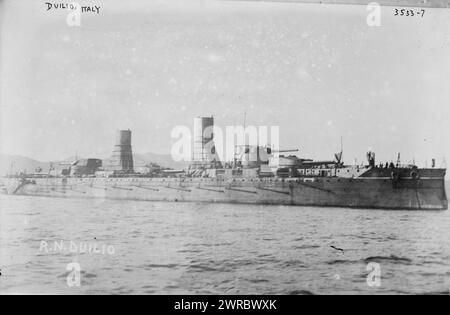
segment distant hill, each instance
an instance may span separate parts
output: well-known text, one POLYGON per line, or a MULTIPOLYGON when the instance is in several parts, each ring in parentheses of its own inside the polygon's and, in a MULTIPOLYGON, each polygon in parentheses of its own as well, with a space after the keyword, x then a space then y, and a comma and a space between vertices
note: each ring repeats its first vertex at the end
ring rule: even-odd
POLYGON ((46 162, 41 162, 27 157, 16 155, 10 155, 0 154, 0 175, 5 175, 10 173, 14 173, 20 171, 34 172, 39 166, 43 171, 48 172, 49 167, 50 163, 46 162))
MULTIPOLYGON (((7 174, 25 171, 29 173, 35 172, 36 169, 41 168, 43 173, 49 172, 51 162, 42 162, 24 156, 0 154, 0 177, 7 174)), ((164 167, 176 169, 181 169, 188 166, 188 162, 175 162, 170 155, 166 155, 151 153, 146 153, 144 154, 134 154, 134 163, 136 167, 143 166, 150 163, 156 163, 164 167)), ((55 161, 51 163, 56 167, 61 163, 67 164, 74 161, 76 157, 69 157, 62 161, 55 161)), ((107 159, 103 159, 105 166, 107 163, 107 159)), ((82 156, 77 158, 82 159, 82 156)))

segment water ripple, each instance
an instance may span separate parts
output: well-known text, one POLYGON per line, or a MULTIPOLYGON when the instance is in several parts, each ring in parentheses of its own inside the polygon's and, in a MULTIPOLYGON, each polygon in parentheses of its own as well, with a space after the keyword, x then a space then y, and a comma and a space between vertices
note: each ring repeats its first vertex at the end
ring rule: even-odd
POLYGON ((2 274, 0 293, 125 294, 265 294, 290 294, 294 295, 343 293, 352 294, 448 294, 450 286, 450 211, 389 211, 346 209, 181 203, 160 203, 55 199, 1 195, 1 210, 0 267, 2 274), (94 254, 65 251, 46 252, 39 249, 42 240, 49 242, 94 242, 114 246, 114 254, 94 254), (70 274, 66 269, 67 265, 77 261, 81 268, 81 288, 70 288, 65 281, 70 274), (368 263, 379 263, 381 270, 381 287, 368 287, 368 263), (329 245, 344 249, 338 251, 329 245))

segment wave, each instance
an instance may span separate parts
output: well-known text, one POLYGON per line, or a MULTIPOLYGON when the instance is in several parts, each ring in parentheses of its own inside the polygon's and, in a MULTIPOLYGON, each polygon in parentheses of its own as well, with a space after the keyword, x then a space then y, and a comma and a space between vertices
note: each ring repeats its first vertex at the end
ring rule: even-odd
POLYGON ((312 292, 307 290, 294 290, 287 293, 289 295, 316 295, 312 292))
POLYGON ((365 259, 364 260, 365 263, 373 262, 374 261, 376 262, 385 261, 397 263, 404 263, 408 264, 412 263, 412 260, 408 258, 395 256, 396 255, 392 255, 390 256, 372 256, 365 259))
POLYGON ((319 248, 322 246, 316 245, 301 245, 299 246, 293 246, 294 249, 312 249, 319 248))
POLYGON ((146 270, 147 269, 152 268, 164 268, 173 269, 178 267, 178 265, 176 264, 149 264, 145 265, 146 270))
POLYGON ((290 267, 305 268, 307 267, 303 261, 297 260, 293 259, 295 260, 291 260, 283 261, 280 263, 280 266, 283 268, 290 267))
POLYGON ((218 268, 209 266, 202 264, 195 264, 189 266, 189 269, 194 269, 198 271, 216 272, 226 272, 229 271, 225 268, 218 268))
POLYGON ((270 281, 266 279, 265 279, 247 279, 248 282, 253 283, 266 283, 270 281))
POLYGON ((339 259, 335 260, 328 261, 325 263, 329 265, 344 264, 351 264, 356 263, 359 261, 349 260, 342 260, 339 259))

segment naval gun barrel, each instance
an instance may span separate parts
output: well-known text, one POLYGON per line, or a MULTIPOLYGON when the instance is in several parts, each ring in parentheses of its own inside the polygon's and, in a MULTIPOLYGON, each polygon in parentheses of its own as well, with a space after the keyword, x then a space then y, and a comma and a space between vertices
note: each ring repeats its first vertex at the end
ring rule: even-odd
POLYGON ((300 150, 298 149, 288 149, 284 150, 272 150, 273 153, 284 153, 293 152, 297 152, 300 150))

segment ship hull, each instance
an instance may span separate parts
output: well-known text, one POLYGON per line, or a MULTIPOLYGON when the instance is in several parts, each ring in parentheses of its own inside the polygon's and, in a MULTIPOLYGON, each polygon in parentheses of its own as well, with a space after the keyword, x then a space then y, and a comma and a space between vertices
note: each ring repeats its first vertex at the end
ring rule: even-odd
POLYGON ((394 182, 389 178, 361 178, 350 179, 338 178, 243 179, 228 180, 204 178, 186 178, 182 179, 174 178, 37 178, 25 181, 15 178, 4 179, 8 194, 73 198, 94 198, 149 201, 195 202, 258 204, 362 208, 385 209, 432 210, 447 210, 448 204, 443 178, 423 178, 419 179, 405 178, 394 182))

